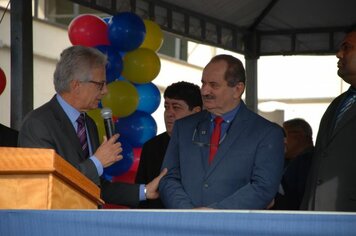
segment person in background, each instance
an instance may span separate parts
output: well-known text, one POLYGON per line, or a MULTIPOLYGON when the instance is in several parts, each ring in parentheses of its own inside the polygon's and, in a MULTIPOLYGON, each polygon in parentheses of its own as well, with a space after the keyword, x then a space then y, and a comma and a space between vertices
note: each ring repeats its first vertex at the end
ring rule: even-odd
POLYGON ((17 146, 18 132, 17 130, 10 128, 2 124, 0 124, 0 146, 3 147, 15 147, 17 146))
POLYGON ((161 179, 159 186, 160 196, 166 208, 179 209, 266 209, 273 199, 277 191, 282 176, 284 157, 284 148, 283 133, 281 127, 265 119, 248 109, 241 98, 245 88, 245 71, 242 62, 231 55, 217 55, 211 59, 203 71, 201 92, 204 110, 200 112, 176 121, 166 153, 162 167, 168 169, 168 173, 161 179))
MULTIPOLYGON (((136 177, 135 182, 139 184, 146 184, 153 180, 157 176, 159 175, 164 156, 170 139, 175 121, 179 119, 198 112, 202 111, 202 101, 199 86, 188 82, 181 81, 170 85, 166 88, 163 96, 164 98, 164 119, 166 128, 166 132, 162 133, 146 142, 143 146, 140 158, 140 161, 136 177)), ((139 204, 143 208, 159 209, 160 208, 165 208, 160 199, 148 200, 139 204)))
POLYGON ((279 192, 275 199, 275 204, 272 209, 285 210, 298 210, 300 206, 304 193, 306 181, 310 167, 310 165, 314 151, 313 136, 312 129, 309 123, 303 119, 299 118, 288 120, 283 123, 283 127, 286 135, 285 143, 286 147, 285 156, 286 161, 284 173, 282 178, 279 192))
POLYGON ((106 56, 96 49, 82 46, 71 46, 63 51, 54 73, 54 86, 57 94, 47 103, 27 114, 20 129, 18 143, 18 147, 51 148, 89 179, 100 187, 103 200, 107 203, 136 207, 140 200, 152 199, 157 198, 159 194, 157 190, 159 180, 165 171, 148 185, 137 185, 106 181, 102 176, 103 169, 122 159, 122 153, 121 143, 116 142, 120 134, 116 134, 107 140, 104 136, 104 141, 100 144, 96 125, 93 119, 86 115, 86 111, 96 109, 100 101, 108 91, 106 85, 105 68, 107 61, 106 56))
POLYGON ((315 146, 315 152, 313 158, 304 196, 301 206, 301 210, 330 211, 356 211, 356 147, 355 143, 356 125, 356 107, 355 103, 356 97, 356 25, 354 25, 344 38, 336 55, 338 59, 338 74, 346 83, 350 84, 350 88, 333 100, 325 112, 321 120, 315 146))
POLYGON ((291 161, 297 158, 305 152, 308 152, 313 149, 314 145, 313 142, 312 129, 309 123, 303 119, 299 118, 288 120, 283 123, 283 128, 286 135, 286 153, 285 151, 286 166, 291 161))

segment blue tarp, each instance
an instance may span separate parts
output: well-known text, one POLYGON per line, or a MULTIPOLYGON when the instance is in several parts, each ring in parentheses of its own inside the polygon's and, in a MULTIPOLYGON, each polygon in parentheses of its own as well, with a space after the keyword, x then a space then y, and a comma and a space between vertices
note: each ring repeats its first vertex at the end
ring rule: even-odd
POLYGON ((34 235, 73 236, 138 235, 153 236, 166 235, 247 235, 251 236, 306 235, 311 236, 315 235, 332 236, 356 235, 356 214, 351 213, 303 212, 257 211, 171 211, 167 210, 161 211, 136 210, 16 210, 0 210, 0 236, 34 235))

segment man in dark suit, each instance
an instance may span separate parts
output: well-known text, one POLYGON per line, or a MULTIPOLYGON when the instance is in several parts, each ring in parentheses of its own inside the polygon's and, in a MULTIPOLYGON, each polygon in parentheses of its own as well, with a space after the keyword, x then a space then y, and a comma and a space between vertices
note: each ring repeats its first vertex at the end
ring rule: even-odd
POLYGON ((310 165, 314 151, 312 128, 306 120, 299 118, 295 118, 286 121, 282 124, 286 135, 285 142, 286 149, 285 154, 285 167, 283 176, 281 181, 280 190, 275 199, 275 203, 272 209, 281 210, 298 210, 300 206, 304 193, 306 181, 310 167, 310 165))
POLYGON ((122 159, 121 150, 122 152, 121 144, 116 141, 119 135, 112 136, 108 141, 105 137, 103 143, 99 146, 99 141, 97 128, 93 120, 85 114, 86 111, 97 108, 99 102, 107 92, 105 76, 105 66, 107 61, 106 57, 102 53, 95 49, 81 46, 73 46, 64 50, 62 53, 54 74, 54 85, 57 94, 47 103, 35 110, 29 113, 24 120, 20 130, 18 143, 19 147, 52 148, 61 156, 92 181, 101 187, 101 194, 104 201, 108 203, 123 205, 134 207, 138 205, 139 201, 148 198, 157 198, 158 194, 157 189, 160 176, 151 183, 144 185, 135 185, 120 183, 111 183, 102 178, 103 168, 108 166, 122 159), (79 117, 84 118, 84 124, 80 123, 79 117))
MULTIPOLYGON (((164 92, 164 118, 167 131, 159 135, 146 142, 143 146, 140 158, 140 162, 136 176, 136 183, 147 184, 160 174, 160 171, 165 153, 167 148, 175 121, 186 116, 199 112, 202 108, 202 101, 199 86, 188 82, 182 81, 169 85, 164 92)), ((160 199, 149 200, 141 202, 140 206, 143 208, 159 209, 160 208, 165 208, 160 199)))
POLYGON ((201 92, 204 110, 199 113, 186 117, 175 122, 171 139, 162 166, 168 168, 168 174, 162 178, 159 186, 161 199, 167 208, 191 209, 266 209, 276 194, 281 179, 284 159, 284 149, 283 132, 280 126, 268 121, 247 108, 241 98, 245 88, 245 71, 240 60, 232 56, 226 55, 216 55, 203 70, 201 92))
POLYGON ((338 75, 347 83, 351 85, 349 89, 333 100, 322 117, 316 142, 315 150, 307 183, 305 193, 301 207, 303 209, 322 211, 356 211, 356 144, 355 140, 356 128, 356 106, 354 102, 356 97, 356 27, 353 27, 351 31, 347 33, 336 55, 338 59, 338 75))
POLYGON ((18 132, 18 131, 3 125, 4 124, 0 124, 0 146, 7 147, 15 147, 17 146, 18 132))

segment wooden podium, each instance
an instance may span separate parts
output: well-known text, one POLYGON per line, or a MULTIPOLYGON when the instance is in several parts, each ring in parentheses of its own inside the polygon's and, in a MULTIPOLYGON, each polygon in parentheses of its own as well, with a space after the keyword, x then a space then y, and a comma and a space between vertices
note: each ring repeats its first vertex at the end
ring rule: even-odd
POLYGON ((97 209, 103 202, 100 198, 100 189, 91 181, 83 175, 76 169, 57 154, 51 149, 23 148, 0 147, 0 209, 97 209))

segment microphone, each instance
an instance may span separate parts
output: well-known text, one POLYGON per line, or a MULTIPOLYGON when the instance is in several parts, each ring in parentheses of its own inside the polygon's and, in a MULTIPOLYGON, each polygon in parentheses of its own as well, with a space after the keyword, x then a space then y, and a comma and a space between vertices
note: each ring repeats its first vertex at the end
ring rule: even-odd
POLYGON ((102 118, 104 119, 104 123, 107 139, 110 139, 115 133, 114 125, 112 119, 112 110, 109 108, 102 108, 101 113, 102 118))

